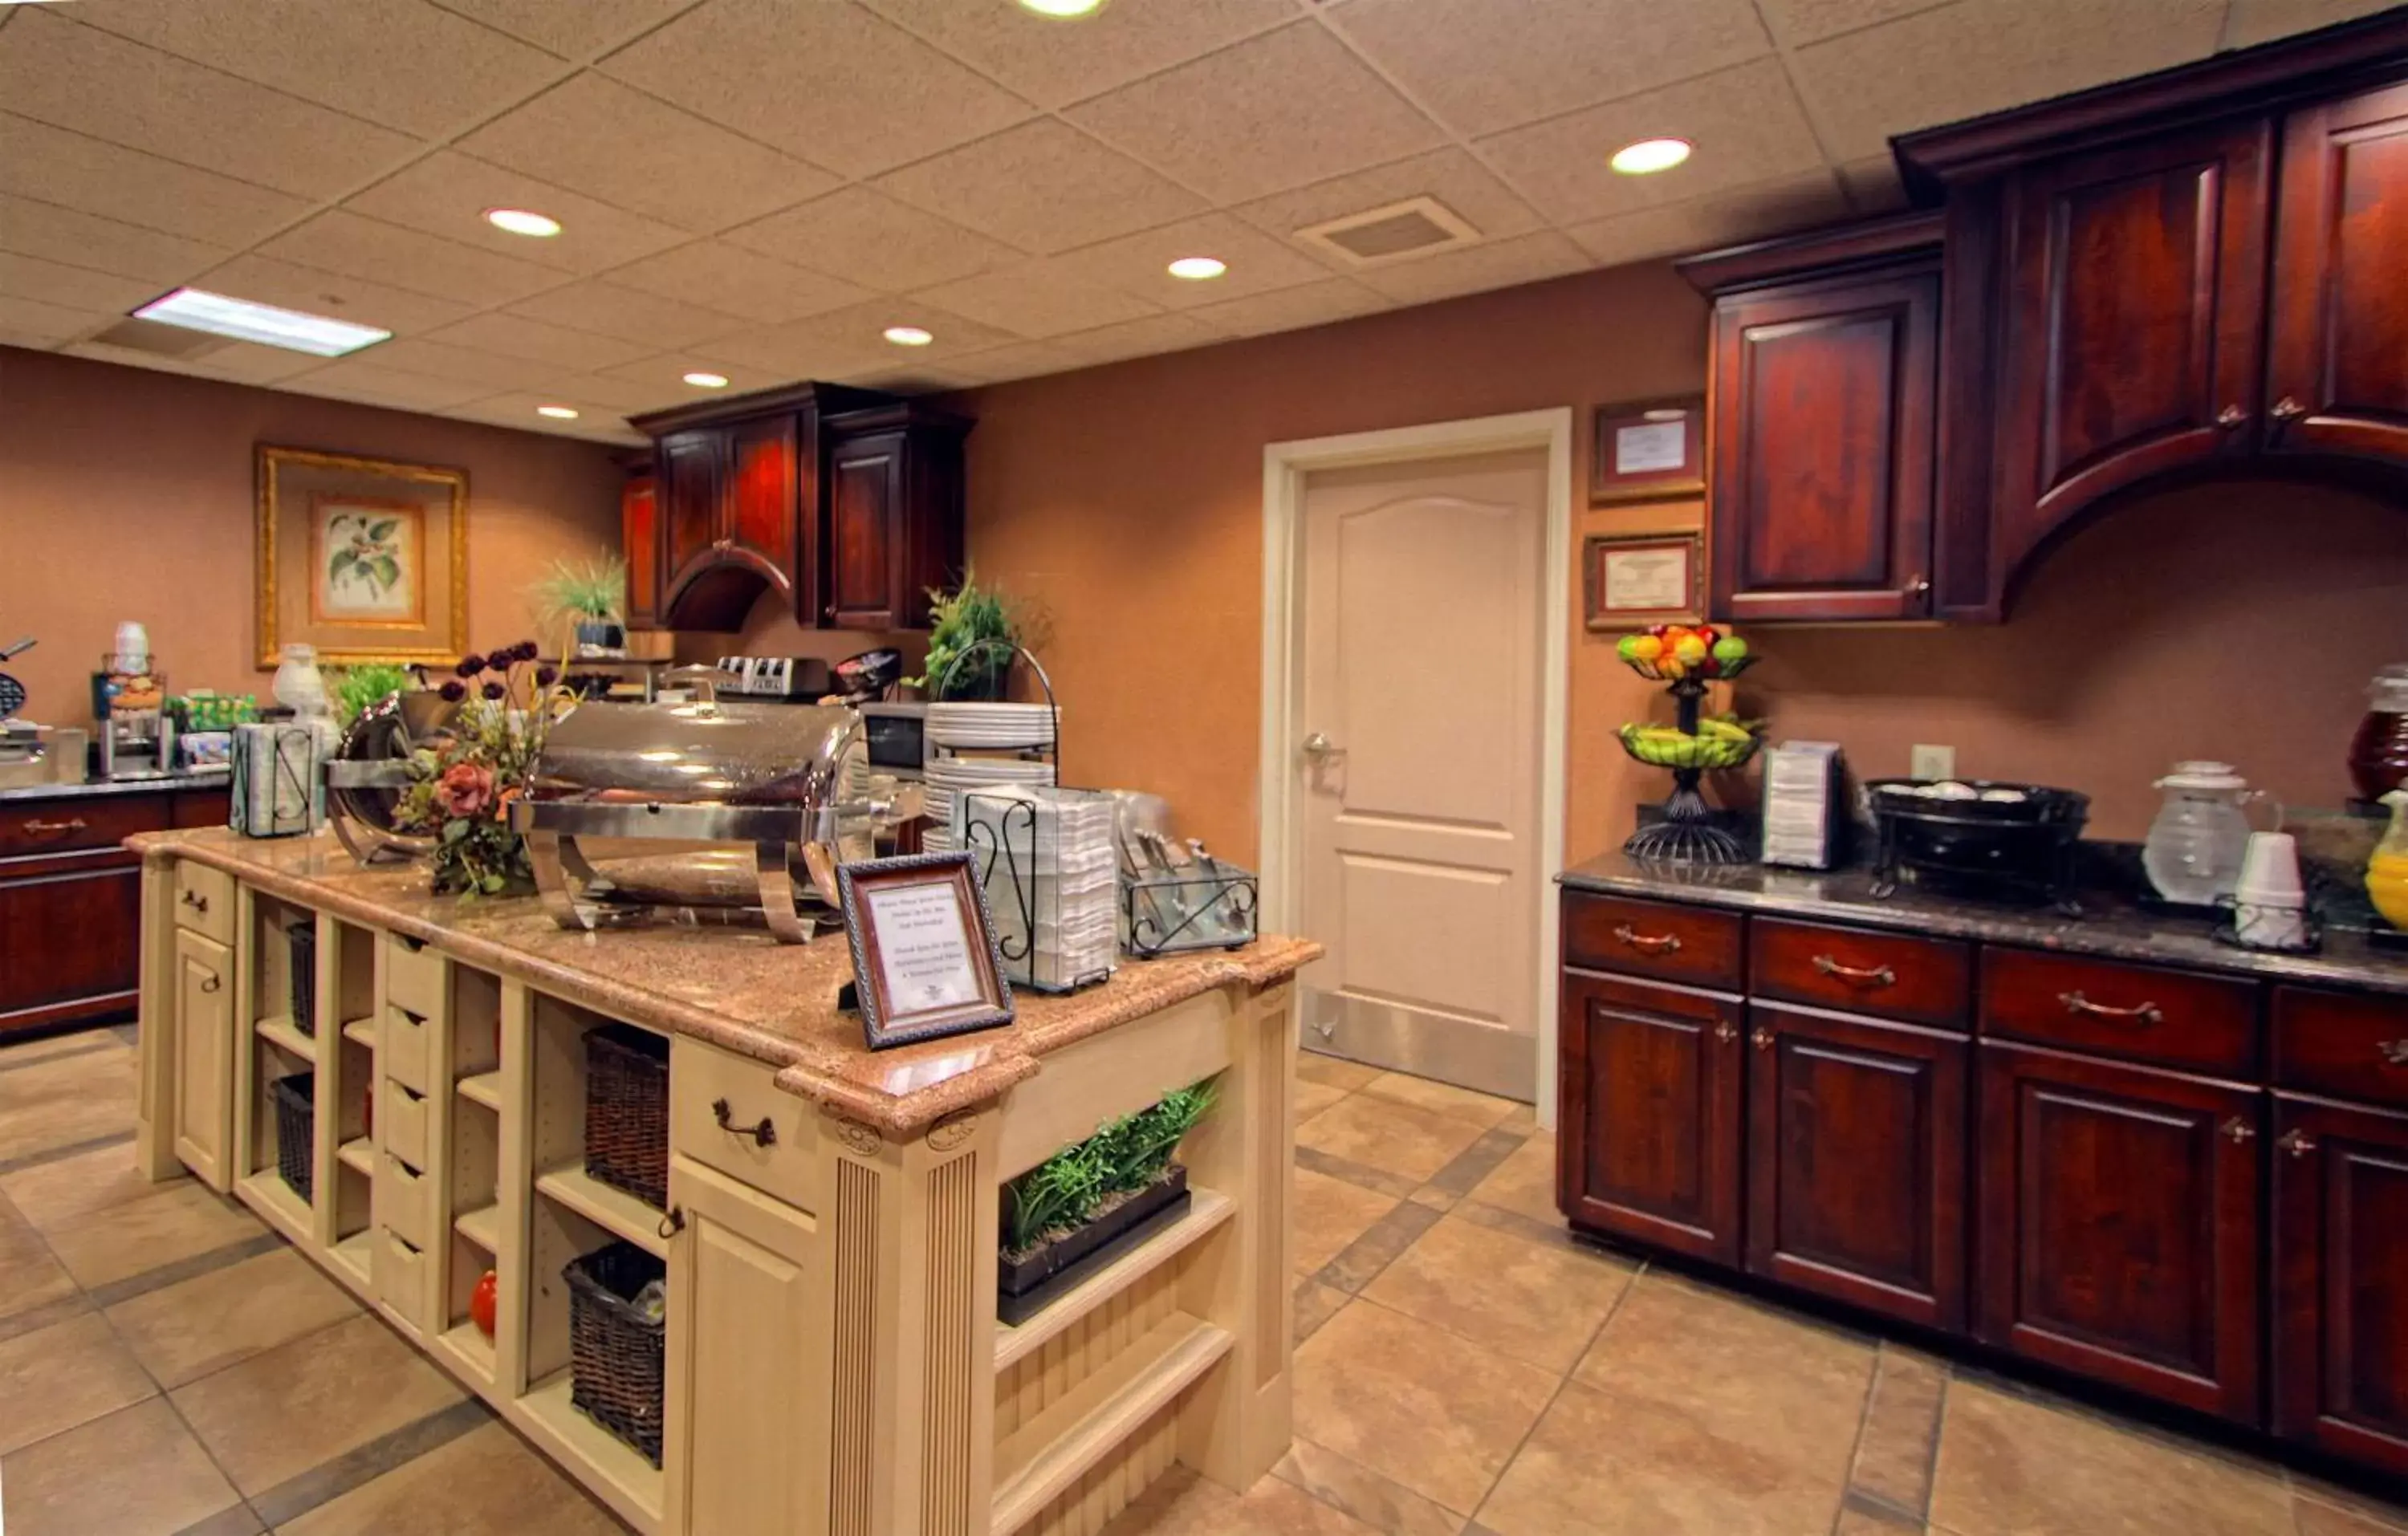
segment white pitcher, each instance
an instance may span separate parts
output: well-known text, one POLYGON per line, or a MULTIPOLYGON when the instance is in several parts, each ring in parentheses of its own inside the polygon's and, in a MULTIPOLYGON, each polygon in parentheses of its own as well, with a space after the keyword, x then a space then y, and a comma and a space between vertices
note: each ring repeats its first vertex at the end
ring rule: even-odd
POLYGON ((2176 763, 2170 773, 2154 783, 2166 796, 2146 837, 2143 852, 2143 868, 2157 892, 2171 902, 2203 906, 2235 891, 2252 828, 2243 808, 2258 796, 2228 763, 2194 760, 2176 763))

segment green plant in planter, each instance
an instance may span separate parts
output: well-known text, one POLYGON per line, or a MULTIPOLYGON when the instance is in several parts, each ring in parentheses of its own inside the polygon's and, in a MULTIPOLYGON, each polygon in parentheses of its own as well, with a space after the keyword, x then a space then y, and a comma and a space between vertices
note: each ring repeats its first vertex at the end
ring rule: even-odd
POLYGON ((548 574, 532 586, 529 596, 545 624, 564 623, 571 626, 576 639, 593 639, 606 645, 619 642, 580 633, 589 626, 615 629, 623 623, 626 601, 627 566, 619 556, 607 556, 580 564, 565 560, 554 562, 548 574))
POLYGON ((1207 1080, 1171 1093, 1152 1107, 1104 1124, 1088 1139, 1066 1147, 1004 1187, 1005 1250, 1010 1256, 1025 1255, 1054 1237, 1078 1229, 1111 1205, 1150 1187, 1165 1176, 1182 1140, 1212 1108, 1217 1099, 1217 1081, 1207 1080))
POLYGON ((966 570, 960 586, 951 593, 929 589, 933 620, 924 674, 906 682, 927 690, 933 699, 996 697, 1021 641, 1021 625, 1001 594, 978 586, 973 570, 966 570))
POLYGON ((334 680, 332 690, 335 717, 338 727, 348 729, 363 711, 392 695, 409 688, 414 681, 408 668, 392 663, 366 663, 342 669, 334 680))

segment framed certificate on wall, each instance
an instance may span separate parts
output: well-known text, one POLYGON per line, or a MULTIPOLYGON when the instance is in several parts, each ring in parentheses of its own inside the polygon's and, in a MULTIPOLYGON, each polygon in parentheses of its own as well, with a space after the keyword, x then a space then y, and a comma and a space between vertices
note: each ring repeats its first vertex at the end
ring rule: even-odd
POLYGON ((1695 533, 1628 536, 1594 535, 1585 539, 1584 551, 1585 623, 1590 630, 1625 629, 1650 623, 1691 622, 1702 617, 1699 588, 1702 536, 1695 533))
POLYGON ((837 879, 867 1047, 875 1050, 1010 1024, 1015 1016, 1013 1002, 970 854, 951 853, 864 861, 839 866, 837 879))
POLYGON ((1704 397, 1698 395, 1598 407, 1595 416, 1590 497, 1592 503, 1681 499, 1703 495, 1705 489, 1703 456, 1704 397))

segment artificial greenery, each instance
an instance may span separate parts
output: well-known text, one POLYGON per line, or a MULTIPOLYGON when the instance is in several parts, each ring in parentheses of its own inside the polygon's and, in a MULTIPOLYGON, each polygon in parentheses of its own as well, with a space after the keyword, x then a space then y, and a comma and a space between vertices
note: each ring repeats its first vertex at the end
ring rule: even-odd
POLYGON ((546 620, 565 620, 574 623, 618 623, 624 618, 628 570, 624 560, 616 556, 606 556, 580 565, 566 560, 555 562, 547 575, 530 588, 530 596, 546 620))
POLYGON ((413 680, 408 668, 392 663, 366 663, 343 669, 336 676, 332 690, 336 719, 338 726, 347 730, 366 709, 410 686, 413 680))
POLYGON ((1150 1187, 1165 1175, 1181 1141, 1211 1109, 1217 1098, 1217 1080, 1207 1080, 1171 1093, 1149 1109, 1103 1124, 1091 1138, 1065 1148, 1004 1187, 1005 1249, 1011 1256, 1025 1255, 1050 1239, 1079 1228, 1100 1213, 1104 1207, 1150 1187))
POLYGON ((960 585, 951 594, 929 588, 933 620, 924 675, 906 682, 926 689, 933 699, 992 697, 1001 678, 1010 668, 1022 638, 1017 617, 999 593, 977 585, 974 570, 966 570, 960 585))

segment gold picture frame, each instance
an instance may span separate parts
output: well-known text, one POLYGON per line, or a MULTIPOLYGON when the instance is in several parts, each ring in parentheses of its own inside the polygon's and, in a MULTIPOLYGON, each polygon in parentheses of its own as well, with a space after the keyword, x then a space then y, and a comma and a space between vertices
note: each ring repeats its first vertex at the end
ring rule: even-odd
POLYGON ((467 475, 463 469, 262 444, 255 449, 257 667, 273 668, 286 643, 309 642, 325 663, 438 662, 457 658, 467 646, 467 475))

